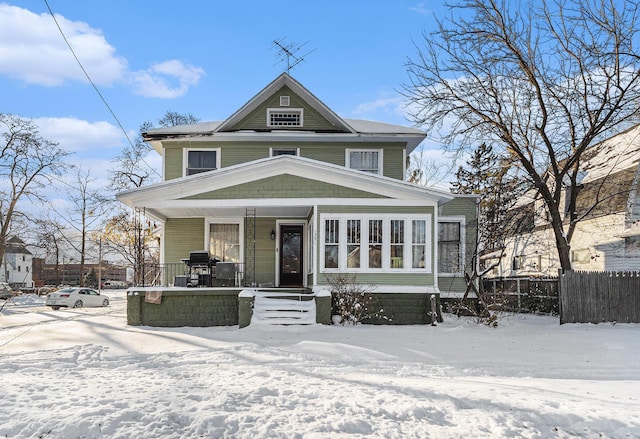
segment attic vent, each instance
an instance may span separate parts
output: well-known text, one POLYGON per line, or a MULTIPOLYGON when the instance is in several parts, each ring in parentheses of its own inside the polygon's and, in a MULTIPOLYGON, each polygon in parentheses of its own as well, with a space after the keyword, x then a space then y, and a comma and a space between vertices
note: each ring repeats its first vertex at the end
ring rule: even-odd
POLYGON ((303 109, 290 109, 285 111, 277 109, 267 109, 267 125, 271 127, 277 126, 282 127, 299 127, 303 126, 303 109))
POLYGON ((290 104, 290 96, 280 96, 280 106, 283 107, 288 107, 290 104))

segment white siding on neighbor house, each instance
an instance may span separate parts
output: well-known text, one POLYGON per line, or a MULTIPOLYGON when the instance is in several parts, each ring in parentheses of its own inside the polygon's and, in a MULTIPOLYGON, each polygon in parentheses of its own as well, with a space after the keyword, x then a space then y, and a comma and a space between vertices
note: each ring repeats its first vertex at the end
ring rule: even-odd
POLYGON ((19 254, 5 254, 4 261, 0 266, 0 281, 28 287, 33 287, 32 268, 32 262, 33 256, 29 254, 19 254))
MULTIPOLYGON (((624 213, 620 213, 582 221, 577 225, 571 243, 571 252, 572 266, 574 270, 597 271, 640 270, 640 235, 625 236, 625 217, 624 213)), ((495 276, 556 276, 560 267, 557 255, 553 233, 551 229, 544 229, 508 241, 505 255, 499 267, 491 274, 495 276), (518 258, 522 266, 518 269, 514 269, 513 264, 514 258, 518 258)))

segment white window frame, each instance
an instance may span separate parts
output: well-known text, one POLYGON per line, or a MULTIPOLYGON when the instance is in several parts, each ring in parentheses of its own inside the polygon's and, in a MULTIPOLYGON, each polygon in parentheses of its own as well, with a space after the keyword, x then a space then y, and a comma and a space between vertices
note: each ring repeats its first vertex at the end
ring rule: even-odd
POLYGON ((432 263, 434 250, 432 242, 433 232, 432 234, 433 215, 429 214, 320 214, 320 234, 319 238, 320 272, 325 273, 345 272, 364 273, 433 273, 432 263), (338 268, 325 268, 325 220, 339 220, 338 268), (347 220, 360 220, 361 235, 360 268, 347 268, 347 220), (403 246, 403 260, 404 266, 400 268, 392 268, 390 257, 390 220, 404 220, 405 236, 403 246), (381 257, 382 263, 380 268, 369 268, 369 220, 382 220, 382 230, 383 236, 381 257), (412 268, 413 246, 413 238, 411 233, 413 220, 421 220, 425 221, 426 234, 425 239, 425 247, 427 251, 425 255, 425 267, 412 268))
POLYGON ((183 176, 194 175, 197 174, 188 174, 188 160, 189 152, 193 151, 197 151, 201 152, 205 151, 216 152, 216 169, 220 169, 221 159, 221 148, 183 148, 183 176))
POLYGON ((366 172, 370 174, 377 175, 383 175, 383 149, 365 148, 357 148, 359 149, 351 148, 345 148, 345 164, 347 168, 352 169, 359 170, 362 172, 366 172), (352 168, 351 163, 350 157, 351 153, 359 153, 362 152, 378 152, 378 168, 377 172, 372 172, 355 168, 352 168))
MULTIPOLYGON (((443 277, 452 276, 459 276, 464 274, 466 249, 466 218, 463 216, 438 216, 438 223, 445 223, 458 222, 460 225, 460 248, 459 263, 460 271, 456 272, 444 272, 440 271, 438 266, 438 275, 443 277)), ((436 228, 435 233, 435 237, 437 241, 438 235, 438 231, 436 228)), ((439 241, 435 244, 439 246, 439 241)), ((436 263, 440 266, 438 260, 436 263)))
POLYGON ((270 157, 274 157, 274 151, 279 151, 284 150, 291 151, 295 151, 295 156, 300 156, 300 148, 290 147, 292 148, 284 147, 270 147, 269 150, 269 155, 270 157))
POLYGON ((244 250, 245 246, 244 241, 244 218, 205 218, 205 232, 204 247, 205 251, 209 251, 210 235, 210 224, 239 224, 239 231, 239 263, 244 263, 244 250))
POLYGON ((304 126, 304 108, 291 108, 285 107, 283 108, 267 108, 266 123, 267 127, 283 128, 300 127, 304 126), (298 113, 299 119, 299 124, 295 125, 289 125, 271 124, 271 117, 272 113, 298 113))

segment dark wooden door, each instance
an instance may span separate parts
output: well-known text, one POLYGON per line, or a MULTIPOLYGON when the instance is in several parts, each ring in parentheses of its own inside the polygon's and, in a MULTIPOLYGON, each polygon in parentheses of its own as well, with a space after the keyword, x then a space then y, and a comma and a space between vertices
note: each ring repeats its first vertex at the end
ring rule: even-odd
POLYGON ((303 225, 280 225, 280 286, 303 286, 304 282, 303 275, 304 268, 303 257, 304 253, 303 248, 303 225))

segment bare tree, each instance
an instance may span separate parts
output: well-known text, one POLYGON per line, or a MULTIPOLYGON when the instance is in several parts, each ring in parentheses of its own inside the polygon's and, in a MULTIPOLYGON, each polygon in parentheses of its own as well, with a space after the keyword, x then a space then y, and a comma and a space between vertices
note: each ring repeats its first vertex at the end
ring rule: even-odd
MULTIPOLYGON (((79 167, 73 185, 70 185, 69 196, 70 205, 65 213, 59 213, 59 217, 68 225, 72 232, 63 235, 67 242, 80 257, 80 273, 84 273, 84 267, 88 250, 87 245, 91 238, 96 228, 104 218, 104 214, 108 206, 108 202, 103 195, 101 188, 93 188, 91 184, 94 180, 91 177, 91 171, 79 167)), ((80 275, 80 286, 84 285, 84 276, 80 275)))
POLYGON ((32 221, 35 231, 33 238, 32 246, 39 249, 43 253, 45 262, 53 263, 55 267, 55 280, 56 284, 60 284, 60 264, 64 251, 66 241, 64 237, 66 232, 66 227, 60 221, 49 216, 44 216, 40 218, 34 218, 32 221))
POLYGON ((570 244, 578 220, 576 202, 586 151, 604 137, 638 121, 640 114, 640 54, 637 49, 640 26, 637 0, 568 0, 560 2, 529 0, 518 2, 503 0, 464 0, 452 7, 449 20, 440 21, 435 33, 423 35, 423 47, 417 45, 417 57, 408 61, 409 82, 403 87, 412 104, 414 121, 432 132, 448 125, 443 140, 454 148, 469 148, 482 142, 490 142, 500 156, 510 159, 519 166, 546 206, 562 269, 571 269, 570 244))
MULTIPOLYGON (((123 150, 117 157, 113 159, 114 167, 111 173, 111 189, 118 191, 140 187, 160 177, 160 173, 148 163, 147 159, 152 150, 151 145, 144 141, 142 135, 154 127, 150 121, 146 121, 140 126, 139 133, 134 144, 127 146, 123 150)), ((158 126, 165 127, 192 124, 199 122, 199 119, 190 113, 182 114, 175 112, 167 111, 163 117, 158 120, 158 126)))
POLYGON ((60 174, 65 167, 64 160, 69 154, 56 144, 41 137, 37 128, 31 121, 14 115, 0 113, 0 132, 2 140, 0 144, 0 209, 0 261, 3 260, 8 236, 11 232, 13 220, 20 214, 18 204, 23 198, 43 200, 39 191, 45 184, 50 182, 50 177, 60 174))

